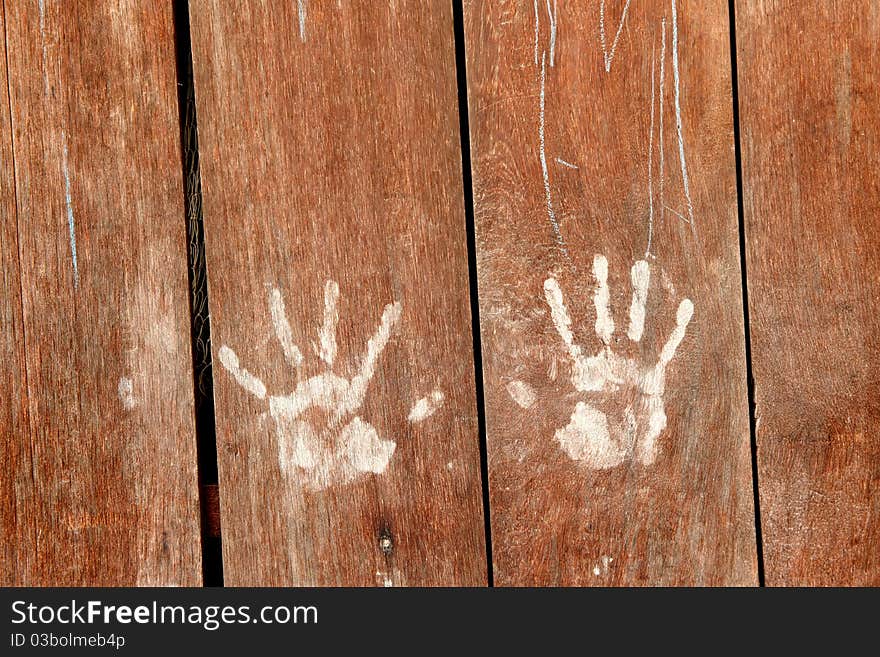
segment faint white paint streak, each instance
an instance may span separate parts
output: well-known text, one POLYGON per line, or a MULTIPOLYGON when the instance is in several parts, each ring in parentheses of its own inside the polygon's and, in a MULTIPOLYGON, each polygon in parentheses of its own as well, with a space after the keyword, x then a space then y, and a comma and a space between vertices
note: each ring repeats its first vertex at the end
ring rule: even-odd
POLYGON ((665 219, 664 188, 664 126, 665 76, 666 40, 666 20, 664 16, 661 25, 661 47, 659 77, 659 125, 658 129, 659 153, 659 200, 661 220, 665 219))
POLYGON ((628 336, 632 341, 637 342, 641 340, 644 327, 647 295, 650 279, 650 269, 647 261, 642 260, 635 262, 631 269, 631 280, 633 288, 633 295, 629 313, 630 317, 628 336))
POLYGON ((664 206, 664 208, 672 213, 680 219, 686 223, 690 224, 691 222, 684 216, 679 212, 668 206, 664 206))
POLYGON ((118 383, 117 390, 120 401, 125 410, 132 410, 136 404, 133 394, 133 383, 131 379, 125 377, 121 377, 118 383))
POLYGON ((336 333, 338 321, 338 315, 337 304, 339 296, 339 287, 336 281, 328 280, 325 285, 324 294, 324 315, 323 322, 318 332, 319 338, 319 347, 316 354, 329 365, 333 365, 337 353, 336 333))
POLYGON ((556 0, 553 0, 553 4, 551 9, 550 0, 546 0, 546 4, 550 25, 550 44, 549 59, 551 68, 555 66, 555 50, 557 34, 557 11, 556 0))
POLYGON ((597 285, 594 295, 594 304, 596 313, 595 330, 600 339, 607 345, 609 344, 615 328, 614 322, 610 312, 610 291, 608 285, 608 262, 604 255, 595 255, 593 263, 593 270, 597 285))
MULTIPOLYGON (((597 313, 596 334, 605 343, 596 355, 584 355, 580 347, 573 344, 570 318, 557 282, 553 277, 545 281, 544 288, 553 323, 572 360, 571 381, 576 391, 591 394, 590 400, 578 403, 567 426, 556 431, 555 437, 561 448, 572 458, 594 468, 611 468, 633 455, 643 465, 651 465, 656 457, 656 441, 666 427, 666 418, 663 400, 666 370, 685 334, 686 328, 693 315, 693 303, 688 299, 681 300, 676 316, 676 326, 653 366, 645 367, 641 362, 614 353, 610 344, 614 326, 597 318, 607 312, 606 293, 600 290, 607 287, 607 260, 598 254, 594 260, 597 288, 594 298, 597 313), (622 421, 609 422, 602 408, 602 395, 612 400, 622 390, 636 390, 635 399, 624 409, 622 421)), ((634 295, 628 335, 640 337, 644 322, 644 304, 650 279, 648 262, 640 260, 632 268, 634 295)))
POLYGON ((68 160, 68 149, 66 133, 62 130, 62 145, 63 155, 62 166, 65 185, 65 194, 66 212, 69 231, 69 239, 71 251, 74 281, 74 287, 78 289, 79 278, 77 252, 75 222, 71 189, 71 181, 68 160))
POLYGON ((601 0, 600 5, 600 41, 603 52, 604 62, 606 73, 610 72, 612 62, 615 55, 616 48, 626 19, 631 0, 626 1, 618 27, 609 52, 606 44, 605 21, 605 0, 601 0))
POLYGON ((41 43, 44 89, 47 96, 49 92, 48 71, 48 63, 46 39, 45 26, 45 0, 39 0, 39 24, 41 43))
POLYGON ((266 388, 262 381, 261 381, 246 370, 240 367, 239 359, 233 350, 224 345, 219 350, 218 354, 221 363, 244 389, 260 399, 264 399, 266 395, 266 388))
POLYGON ((536 394, 534 389, 526 382, 519 380, 510 381, 506 386, 506 390, 515 403, 526 410, 535 404, 536 400, 536 394))
POLYGON ((307 7, 307 0, 298 0, 298 9, 299 31, 300 38, 303 43, 306 39, 306 29, 307 7))
POLYGON ((575 170, 579 169, 579 167, 558 157, 557 156, 556 161, 557 163, 568 168, 575 169, 575 170))
POLYGON ((557 242, 564 255, 568 255, 558 222, 553 209, 550 180, 546 157, 545 142, 545 95, 546 73, 546 52, 543 52, 541 62, 540 91, 539 122, 539 146, 547 213, 557 242))
POLYGON ((655 51, 653 43, 652 45, 651 91, 650 127, 649 132, 648 184, 649 203, 648 236, 645 258, 650 257, 653 238, 654 210, 653 187, 653 150, 655 119, 655 51))
POLYGON ((298 347, 294 342, 291 328, 287 318, 285 304, 281 291, 276 288, 271 288, 269 301, 270 309, 270 313, 276 336, 281 346, 285 357, 289 364, 294 367, 299 367, 303 360, 302 354, 298 347))
POLYGON ((538 0, 534 0, 534 63, 537 67, 539 63, 539 42, 540 28, 539 9, 538 0))
POLYGON ((683 187, 688 211, 688 216, 692 229, 694 228, 694 211, 689 189, 689 181, 687 171, 682 121, 680 91, 680 80, 678 54, 678 41, 677 18, 676 0, 671 0, 672 13, 671 17, 672 23, 673 57, 673 74, 675 91, 674 95, 677 135, 683 187))
POLYGON ((422 421, 436 413, 442 406, 445 400, 444 394, 439 390, 435 390, 431 394, 416 401, 411 410, 408 416, 409 423, 417 423, 422 421))

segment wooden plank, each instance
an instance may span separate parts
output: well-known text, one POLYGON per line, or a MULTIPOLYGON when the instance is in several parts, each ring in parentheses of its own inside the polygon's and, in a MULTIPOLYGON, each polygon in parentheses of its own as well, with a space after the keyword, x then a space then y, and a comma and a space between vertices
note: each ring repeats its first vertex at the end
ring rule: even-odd
POLYGON ((732 123, 729 35, 726 2, 497 2, 464 1, 482 336, 483 345, 495 582, 502 585, 757 584, 732 123), (634 284, 646 302, 630 304, 634 284))
POLYGON ((195 585, 201 580, 184 221, 172 16, 166 3, 6 3, 4 21, 7 90, 3 92, 0 186, 5 217, 0 229, 3 294, 0 304, 4 329, 0 354, 2 462, 0 582, 5 585, 195 585))
POLYGON ((202 172, 214 367, 225 583, 235 585, 392 585, 485 584, 486 574, 458 126, 452 13, 449 2, 327 3, 198 0, 190 5, 202 172), (432 415, 435 390, 445 398, 432 415))
POLYGON ((880 529, 880 323, 880 237, 876 231, 880 197, 876 173, 880 167, 880 75, 877 71, 880 11, 876 1, 815 3, 737 2, 737 33, 750 320, 755 388, 759 476, 766 582, 772 585, 880 585, 880 553, 875 545, 880 529))

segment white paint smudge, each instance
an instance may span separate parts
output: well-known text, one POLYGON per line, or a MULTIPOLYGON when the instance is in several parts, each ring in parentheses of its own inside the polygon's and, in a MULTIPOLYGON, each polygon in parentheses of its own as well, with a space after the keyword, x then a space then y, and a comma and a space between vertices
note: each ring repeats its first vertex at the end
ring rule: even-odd
POLYGON ((330 366, 334 363, 337 349, 336 334, 338 319, 337 303, 339 296, 339 288, 337 283, 331 280, 326 282, 324 293, 324 315, 323 322, 318 332, 320 345, 316 354, 330 366))
POLYGON ((596 563, 592 571, 595 576, 605 575, 610 571, 610 567, 614 560, 611 556, 603 555, 598 563, 596 563))
POLYGON ((641 260, 634 263, 631 269, 631 278, 633 293, 630 309, 630 322, 627 334, 630 340, 637 342, 641 340, 644 327, 647 295, 650 279, 650 269, 647 261, 641 260))
POLYGON ((553 209, 550 180, 546 157, 545 144, 545 106, 546 62, 546 53, 542 53, 541 65, 540 88, 539 134, 540 159, 542 170, 547 212, 556 240, 560 248, 564 255, 568 255, 558 222, 553 209))
POLYGON ((394 586, 392 578, 390 575, 381 571, 377 571, 376 576, 377 582, 381 584, 384 587, 388 588, 394 586))
POLYGON ((241 368, 237 354, 226 345, 220 347, 218 354, 221 363, 233 376, 239 384, 246 390, 255 396, 261 399, 265 398, 267 391, 264 383, 247 371, 241 368))
POLYGON ((62 167, 65 184, 65 196, 66 210, 69 232, 69 239, 71 251, 74 282, 74 288, 78 288, 79 279, 75 222, 72 199, 71 182, 68 159, 68 149, 66 133, 62 130, 62 150, 63 154, 62 167))
POLYGON ((553 5, 551 9, 550 0, 546 0, 547 13, 548 13, 550 25, 550 55, 549 59, 551 68, 555 66, 555 51, 557 32, 557 25, 556 0, 553 0, 553 5))
POLYGON ((556 162, 561 165, 568 168, 577 170, 579 167, 573 164, 558 157, 557 156, 556 161, 556 162))
POLYGON ((526 382, 519 380, 510 381, 506 386, 506 390, 515 403, 524 409, 528 409, 536 403, 537 396, 535 390, 526 382))
POLYGON ((659 125, 658 129, 659 155, 659 200, 661 216, 661 220, 665 218, 664 213, 665 208, 664 199, 664 132, 665 68, 666 46, 666 18, 662 18, 660 66, 659 75, 659 125))
POLYGON ((307 0, 298 0, 298 10, 299 32, 300 38, 303 43, 306 39, 306 29, 307 7, 307 0))
MULTIPOLYGON (((580 346, 574 344, 570 317, 557 282, 551 277, 545 281, 544 288, 553 323, 572 360, 571 381, 576 391, 590 395, 590 400, 578 402, 567 426, 556 431, 554 437, 566 455, 593 468, 602 469, 614 467, 633 456, 643 465, 651 465, 657 456, 656 441, 666 427, 664 400, 666 370, 683 338, 693 314, 693 303, 688 299, 681 300, 676 316, 676 326, 653 366, 646 367, 634 359, 615 354, 610 345, 614 327, 608 310, 607 259, 598 255, 593 259, 597 286, 594 296, 597 318, 595 330, 603 345, 596 355, 585 356, 580 346), (604 409, 622 391, 635 391, 634 400, 623 409, 622 419, 610 422, 604 409)), ((633 300, 630 310, 629 338, 635 342, 640 340, 643 332, 645 306, 650 279, 650 269, 647 261, 637 261, 632 268, 633 300)))
POLYGON ((689 188, 683 133, 680 91, 680 77, 679 73, 677 17, 676 0, 671 0, 672 14, 673 63, 674 95, 677 135, 683 188, 687 205, 689 222, 694 228, 694 211, 689 188))
POLYGON ((290 365, 295 368, 300 366, 303 360, 302 354, 298 347, 294 342, 292 330, 287 318, 285 304, 281 291, 276 288, 272 288, 270 292, 270 298, 269 303, 270 309, 270 313, 276 336, 282 347, 283 354, 290 365))
POLYGON ((442 406, 445 400, 444 394, 438 390, 434 390, 431 394, 416 401, 408 416, 409 423, 417 423, 422 421, 436 413, 442 406))
POLYGON ((608 262, 604 255, 595 255, 593 263, 593 272, 597 282, 597 286, 594 295, 594 305, 596 313, 595 329, 596 333, 603 342, 608 345, 615 329, 615 325, 610 312, 610 292, 608 284, 608 262))
POLYGON ((626 19, 631 0, 626 1, 618 27, 609 52, 606 45, 605 20, 605 0, 601 0, 600 5, 600 42, 602 48, 606 73, 610 72, 611 66, 622 30, 626 19))
POLYGON ((130 411, 136 406, 136 401, 133 395, 133 383, 131 379, 125 377, 121 377, 118 382, 117 391, 120 401, 124 409, 130 411))

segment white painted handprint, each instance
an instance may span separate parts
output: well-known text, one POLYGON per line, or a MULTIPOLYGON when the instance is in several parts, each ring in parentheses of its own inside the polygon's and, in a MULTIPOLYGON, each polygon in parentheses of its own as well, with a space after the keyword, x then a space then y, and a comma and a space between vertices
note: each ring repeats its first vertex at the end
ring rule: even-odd
MULTIPOLYGON (((385 306, 378 329, 368 341, 365 354, 355 375, 349 380, 332 372, 337 350, 336 335, 339 288, 335 281, 327 281, 324 290, 324 317, 318 331, 318 342, 312 345, 314 351, 324 364, 325 372, 299 382, 291 395, 268 395, 269 412, 275 423, 281 471, 286 474, 295 474, 311 489, 323 489, 332 484, 343 484, 365 474, 384 472, 396 448, 395 441, 381 438, 375 428, 358 415, 378 361, 401 317, 402 305, 396 302, 385 306)), ((275 288, 270 291, 269 306, 276 337, 287 361, 298 373, 304 357, 294 341, 281 291, 275 288)), ((259 399, 267 399, 267 390, 263 382, 241 367, 237 354, 225 344, 219 351, 219 360, 242 387, 259 399)), ((411 423, 418 422, 434 414, 443 404, 444 394, 437 389, 428 396, 415 401, 408 418, 411 423)))
MULTIPOLYGON (((603 255, 595 255, 593 269, 597 284, 593 299, 596 313, 595 332, 603 345, 596 355, 585 355, 581 346, 575 344, 571 328, 572 323, 556 278, 548 278, 544 284, 545 297, 556 329, 564 344, 572 362, 571 381, 576 390, 586 395, 586 399, 577 403, 568 424, 555 432, 555 440, 571 458, 597 469, 613 468, 631 457, 645 465, 653 464, 657 454, 657 439, 665 428, 667 421, 663 399, 666 370, 685 334, 686 328, 693 314, 693 303, 688 299, 681 300, 676 315, 676 325, 654 364, 644 366, 636 360, 614 353, 611 344, 615 326, 609 309, 608 262, 603 255), (609 418, 622 404, 618 417, 609 418)), ((645 308, 650 278, 650 266, 641 259, 633 265, 631 271, 633 294, 629 312, 628 338, 633 342, 641 341, 645 320, 645 308)), ((507 387, 509 394, 523 408, 529 408, 535 401, 535 394, 525 382, 513 381, 507 387)))

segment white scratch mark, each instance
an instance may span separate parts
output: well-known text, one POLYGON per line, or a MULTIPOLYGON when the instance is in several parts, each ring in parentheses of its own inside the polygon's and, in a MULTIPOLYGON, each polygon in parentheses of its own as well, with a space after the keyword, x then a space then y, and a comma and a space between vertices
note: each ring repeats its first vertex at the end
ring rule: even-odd
POLYGON ((539 63, 539 40, 540 28, 539 9, 538 0, 534 0, 534 16, 535 20, 534 33, 534 63, 537 67, 539 63))
POLYGON ((65 182, 65 193, 66 211, 69 230, 69 238, 71 250, 74 280, 74 287, 78 288, 79 279, 77 253, 75 223, 72 200, 71 185, 68 160, 68 149, 66 133, 62 131, 63 160, 62 162, 63 174, 65 182))
POLYGON ((658 130, 659 146, 659 202, 661 210, 661 220, 665 219, 664 210, 665 210, 664 197, 664 133, 665 67, 666 39, 666 20, 664 16, 662 20, 660 65, 659 76, 659 126, 658 130))
POLYGON ((276 336, 281 346, 285 357, 289 364, 295 368, 300 366, 303 360, 302 353, 293 341, 293 336, 291 328, 287 318, 285 304, 281 291, 277 288, 273 288, 270 293, 270 313, 276 336))
POLYGON ((519 380, 510 381, 506 386, 506 390, 515 403, 519 405, 521 408, 528 409, 536 402, 536 394, 534 389, 526 382, 519 380))
POLYGON ((631 271, 631 280, 633 288, 633 294, 630 309, 630 322, 627 335, 633 342, 639 342, 642 337, 644 326, 647 295, 650 279, 650 271, 648 263, 643 259, 633 264, 631 271))
POLYGON ((603 52, 604 62, 606 73, 610 72, 612 62, 615 55, 615 51, 626 19, 631 0, 626 1, 622 14, 614 39, 612 43, 610 52, 606 49, 605 18, 604 14, 605 0, 601 0, 600 5, 600 41, 603 52))
POLYGON ((223 345, 219 350, 218 354, 221 363, 244 389, 260 399, 264 399, 266 395, 266 388, 262 381, 240 366, 239 360, 235 352, 227 346, 223 345))
POLYGON ((118 383, 117 390, 120 401, 125 410, 132 410, 136 404, 133 394, 133 383, 131 379, 125 377, 121 377, 118 383))
POLYGON ((418 423, 431 416, 441 408, 445 400, 444 394, 439 390, 435 390, 429 395, 418 400, 413 406, 408 416, 409 423, 418 423))
POLYGON ((557 25, 556 0, 553 0, 553 5, 551 9, 550 0, 546 0, 547 11, 550 22, 550 66, 554 68, 555 56, 555 50, 557 31, 557 25))
POLYGON ((540 94, 539 129, 539 137, 540 155, 545 193, 547 213, 557 242, 564 255, 568 255, 553 208, 552 203, 551 189, 545 149, 545 95, 546 73, 546 52, 543 52, 541 62, 540 94))
POLYGON ((686 223, 690 224, 691 222, 683 215, 679 212, 668 206, 664 206, 664 209, 669 211, 671 212, 679 218, 686 223))
POLYGON ((673 64, 673 74, 675 90, 674 96, 675 102, 677 136, 682 176, 682 182, 688 210, 688 215, 692 228, 694 227, 694 211, 689 189, 689 182, 688 178, 684 143, 682 121, 680 95, 680 81, 678 55, 678 41, 677 18, 676 0, 671 0, 672 14, 673 64))
POLYGON ((307 0, 298 0, 298 10, 299 30, 300 40, 305 43, 306 37, 307 0))
POLYGON ((650 256, 653 237, 654 209, 653 190, 653 149, 655 118, 655 51, 653 43, 652 46, 651 90, 651 101, 649 143, 648 176, 649 210, 648 227, 648 237, 645 258, 650 256))
POLYGON ((557 163, 565 167, 577 170, 579 168, 578 166, 573 164, 558 157, 557 156, 556 161, 557 163))
POLYGON ((316 350, 317 355, 331 367, 334 362, 337 350, 336 333, 338 321, 338 315, 337 304, 339 296, 339 287, 337 281, 329 280, 325 283, 324 296, 324 315, 323 322, 318 332, 320 348, 316 350))
POLYGON ((606 345, 610 343, 615 327, 610 311, 610 292, 608 284, 608 261, 604 255, 595 255, 593 263, 593 270, 597 285, 594 295, 594 304, 596 313, 595 330, 597 335, 606 345))

